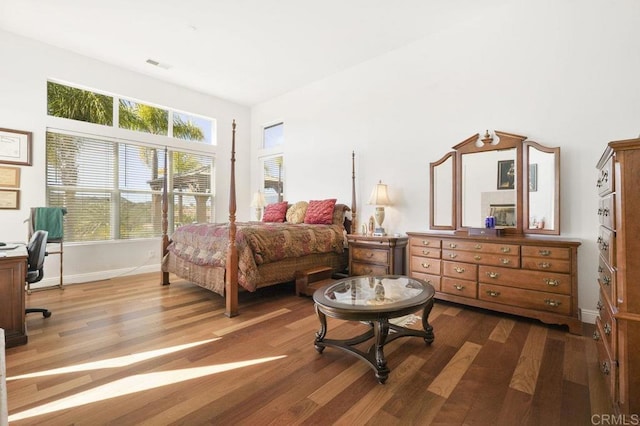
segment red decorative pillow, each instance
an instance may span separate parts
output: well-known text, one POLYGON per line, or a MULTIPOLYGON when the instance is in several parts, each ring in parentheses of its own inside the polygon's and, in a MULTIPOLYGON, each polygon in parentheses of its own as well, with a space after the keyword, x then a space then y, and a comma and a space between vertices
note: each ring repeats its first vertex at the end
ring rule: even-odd
POLYGON ((288 201, 282 201, 284 202, 273 203, 266 206, 264 212, 262 222, 284 222, 288 206, 288 201))
POLYGON ((327 199, 325 200, 310 200, 305 214, 304 223, 309 224, 332 224, 333 220, 333 212, 337 199, 327 199))

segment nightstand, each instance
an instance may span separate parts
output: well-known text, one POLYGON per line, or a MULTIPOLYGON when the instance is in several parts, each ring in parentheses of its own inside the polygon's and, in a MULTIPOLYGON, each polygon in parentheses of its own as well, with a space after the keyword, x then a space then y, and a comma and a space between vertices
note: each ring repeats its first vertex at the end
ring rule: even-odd
POLYGON ((375 236, 369 236, 354 234, 347 235, 349 250, 349 272, 351 276, 360 275, 405 275, 407 237, 375 236))

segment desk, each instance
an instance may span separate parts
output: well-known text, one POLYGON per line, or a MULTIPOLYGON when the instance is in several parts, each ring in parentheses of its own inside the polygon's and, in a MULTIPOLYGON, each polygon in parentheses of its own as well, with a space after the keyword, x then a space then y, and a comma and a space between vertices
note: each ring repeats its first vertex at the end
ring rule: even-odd
POLYGON ((404 276, 385 276, 363 276, 347 278, 325 286, 315 291, 313 295, 316 313, 320 322, 320 330, 316 333, 315 348, 321 354, 327 345, 352 354, 366 362, 372 367, 379 382, 384 384, 390 372, 382 348, 388 343, 400 337, 411 336, 421 337, 428 346, 434 341, 433 327, 428 323, 428 316, 433 306, 434 288, 424 281, 404 276), (361 335, 346 340, 326 339, 327 329, 326 316, 344 320, 367 322, 371 328, 361 335), (401 317, 422 309, 422 330, 414 330, 390 323, 390 319, 401 317), (360 350, 356 346, 373 338, 373 342, 367 352, 360 350), (390 329, 393 333, 389 334, 390 329))
POLYGON ((6 253, 6 256, 0 257, 0 328, 5 329, 5 345, 7 348, 28 343, 25 322, 25 281, 27 266, 27 260, 28 254, 25 246, 21 245, 16 248, 11 250, 1 250, 0 253, 6 253))

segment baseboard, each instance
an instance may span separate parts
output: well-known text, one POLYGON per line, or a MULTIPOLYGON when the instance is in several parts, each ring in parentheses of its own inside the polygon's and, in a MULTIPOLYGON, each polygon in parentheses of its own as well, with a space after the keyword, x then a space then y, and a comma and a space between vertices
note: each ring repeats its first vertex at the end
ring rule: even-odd
POLYGON ((598 311, 583 309, 581 309, 581 321, 584 323, 595 324, 596 320, 596 319, 599 315, 598 311))
MULTIPOLYGON (((91 282, 96 281, 102 281, 122 276, 136 275, 138 274, 156 272, 160 273, 160 264, 156 264, 152 265, 143 265, 138 267, 113 270, 100 271, 83 274, 68 275, 64 275, 63 280, 63 284, 74 284, 91 282)), ((59 284, 59 280, 57 276, 47 278, 45 270, 45 277, 37 283, 31 285, 31 288, 37 288, 54 287, 59 284)))

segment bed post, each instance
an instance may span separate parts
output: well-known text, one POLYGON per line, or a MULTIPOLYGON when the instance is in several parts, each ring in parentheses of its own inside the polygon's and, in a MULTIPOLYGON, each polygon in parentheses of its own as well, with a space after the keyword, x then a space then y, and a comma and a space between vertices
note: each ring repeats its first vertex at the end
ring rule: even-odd
POLYGON ((356 200, 355 177, 355 153, 356 152, 352 151, 352 200, 351 204, 352 218, 350 234, 357 234, 357 217, 356 200))
POLYGON ((225 300, 226 304, 225 313, 226 317, 232 317, 238 315, 238 255, 236 243, 236 201, 235 178, 235 134, 236 124, 234 119, 232 125, 232 139, 231 156, 229 204, 229 238, 226 263, 225 280, 225 300))
MULTIPOLYGON (((162 234, 161 243, 161 263, 167 253, 167 249, 169 244, 168 233, 168 184, 167 182, 169 174, 167 170, 167 160, 168 150, 165 146, 164 165, 164 175, 161 202, 161 230, 162 234)), ((169 273, 162 270, 161 277, 161 285, 169 285, 169 273)))

